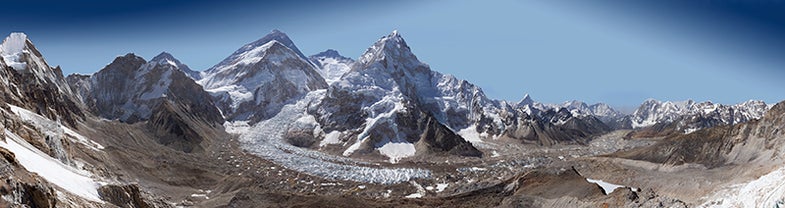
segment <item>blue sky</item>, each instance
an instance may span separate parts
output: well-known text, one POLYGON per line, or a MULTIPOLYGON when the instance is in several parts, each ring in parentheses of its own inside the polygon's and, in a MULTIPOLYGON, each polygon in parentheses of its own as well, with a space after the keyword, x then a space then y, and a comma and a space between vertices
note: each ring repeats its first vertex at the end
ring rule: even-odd
POLYGON ((604 0, 584 1, 555 0, 551 1, 504 0, 494 1, 327 1, 317 3, 299 0, 278 2, 260 1, 140 1, 126 2, 79 0, 70 2, 22 1, 11 4, 0 16, 4 20, 0 25, 5 32, 21 31, 27 33, 51 65, 61 65, 65 73, 93 73, 117 57, 130 51, 149 59, 162 51, 168 51, 195 70, 203 70, 217 63, 242 45, 260 38, 273 29, 279 29, 287 33, 305 54, 314 54, 327 49, 336 49, 347 57, 356 58, 378 38, 397 28, 417 56, 434 70, 453 75, 481 86, 491 98, 516 101, 528 92, 537 101, 552 103, 575 99, 590 102, 605 102, 618 107, 630 108, 649 98, 665 100, 710 100, 721 103, 736 103, 751 99, 761 99, 771 103, 785 99, 785 24, 785 3, 777 1, 679 1, 675 0, 645 1, 604 0))

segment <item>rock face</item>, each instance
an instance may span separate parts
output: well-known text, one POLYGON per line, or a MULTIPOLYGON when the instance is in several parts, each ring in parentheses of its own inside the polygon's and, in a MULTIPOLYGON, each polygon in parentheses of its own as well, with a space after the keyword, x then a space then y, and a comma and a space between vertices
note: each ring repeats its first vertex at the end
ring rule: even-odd
POLYGON ((80 93, 84 102, 94 114, 107 119, 117 119, 126 123, 147 122, 146 124, 158 134, 160 143, 185 152, 199 151, 204 148, 200 145, 205 139, 197 127, 211 127, 220 126, 223 122, 223 118, 220 112, 215 106, 210 95, 199 85, 186 74, 190 69, 169 54, 164 52, 147 62, 143 58, 130 54, 117 58, 103 69, 88 78, 83 75, 71 75, 68 79, 73 89, 80 93))
POLYGON ((317 66, 319 70, 321 75, 329 85, 339 80, 343 75, 349 71, 351 66, 355 62, 350 58, 344 57, 340 55, 337 51, 330 49, 323 52, 310 56, 309 55, 309 60, 317 66))
POLYGON ((135 184, 131 184, 129 185, 106 185, 99 188, 98 192, 101 198, 114 205, 119 207, 128 208, 142 208, 165 207, 172 207, 165 204, 149 202, 146 198, 142 197, 142 193, 140 192, 139 187, 135 184))
POLYGON ((68 144, 62 131, 54 131, 47 129, 42 129, 40 125, 67 126, 75 129, 78 122, 85 120, 85 114, 83 106, 76 95, 66 83, 61 71, 58 67, 53 68, 48 65, 41 54, 24 33, 13 33, 0 44, 0 95, 1 121, 6 129, 21 136, 32 145, 47 154, 65 163, 70 163, 70 156, 68 152, 68 144), (42 123, 31 118, 21 118, 15 113, 14 109, 30 109, 31 113, 49 120, 58 121, 42 123))
POLYGON ((280 110, 284 104, 292 102, 311 91, 326 88, 327 84, 321 76, 313 64, 308 61, 285 34, 276 30, 261 39, 243 46, 220 63, 207 70, 202 74, 203 78, 199 82, 215 98, 217 106, 223 113, 227 120, 250 120, 254 123, 272 116, 280 110))

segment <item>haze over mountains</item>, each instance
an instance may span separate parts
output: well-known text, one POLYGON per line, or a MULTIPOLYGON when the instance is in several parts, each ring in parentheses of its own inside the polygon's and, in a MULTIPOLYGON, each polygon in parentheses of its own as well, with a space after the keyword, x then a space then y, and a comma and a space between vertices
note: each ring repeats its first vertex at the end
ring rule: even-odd
MULTIPOLYGON (((405 205, 448 206, 483 198, 497 205, 557 206, 562 205, 589 206, 616 201, 631 206, 658 204, 665 206, 694 205, 731 199, 721 195, 704 198, 729 187, 731 182, 744 183, 747 179, 722 180, 719 173, 707 173, 700 183, 712 184, 703 195, 692 195, 675 190, 676 184, 659 187, 651 185, 681 178, 651 178, 665 171, 684 171, 683 175, 701 175, 700 171, 761 166, 739 174, 752 179, 782 167, 761 157, 779 161, 783 156, 776 146, 783 140, 782 103, 775 106, 754 100, 730 106, 708 102, 646 100, 633 114, 624 114, 603 103, 590 104, 575 100, 555 105, 538 102, 527 94, 518 103, 488 98, 479 86, 439 72, 417 58, 398 30, 381 37, 356 59, 347 58, 332 50, 306 57, 285 33, 275 30, 260 39, 243 46, 216 65, 203 71, 193 70, 166 51, 148 60, 131 53, 118 57, 92 75, 71 74, 65 78, 59 68, 50 67, 25 34, 13 33, 0 46, 0 69, 4 134, 2 172, 12 190, 2 194, 7 204, 48 207, 122 206, 128 207, 209 206, 294 205, 301 199, 314 205, 324 203, 340 206, 362 201, 354 206, 395 206, 387 199, 402 199, 405 205), (62 171, 73 174, 89 186, 78 188, 36 168, 31 159, 51 161, 62 171), (590 180, 591 176, 628 183, 622 195, 590 180), (612 175, 613 170, 645 172, 639 175, 612 175), (561 187, 556 181, 569 181, 576 189, 561 187), (697 163, 700 167, 672 167, 697 163)), ((763 190, 753 194, 763 198, 758 205, 782 204, 782 196, 765 195, 763 190)), ((782 190, 780 183, 756 188, 782 190)))

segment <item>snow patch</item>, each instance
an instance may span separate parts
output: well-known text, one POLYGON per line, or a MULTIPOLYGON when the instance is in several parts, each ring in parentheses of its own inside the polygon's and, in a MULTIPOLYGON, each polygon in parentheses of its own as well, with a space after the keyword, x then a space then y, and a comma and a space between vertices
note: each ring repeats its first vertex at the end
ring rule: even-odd
POLYGON ((481 136, 487 136, 487 134, 484 135, 477 132, 476 129, 476 125, 472 125, 468 127, 463 129, 462 129, 457 132, 457 134, 464 138, 467 141, 473 144, 474 145, 478 145, 483 142, 481 136))
POLYGON ((337 144, 341 143, 340 138, 340 137, 342 134, 342 132, 336 131, 332 131, 324 136, 324 139, 321 141, 319 146, 322 147, 331 144, 337 144))
POLYGON ((447 183, 440 183, 436 185, 436 192, 438 193, 443 191, 447 188, 449 184, 447 183))
POLYGON ((422 198, 423 195, 420 193, 415 193, 405 196, 405 198, 422 198))
POLYGON ((602 188, 605 194, 608 195, 612 193, 615 189, 619 188, 623 188, 624 186, 619 185, 606 182, 605 182, 601 180, 597 180, 586 178, 587 181, 598 185, 602 188))
POLYGON ((162 76, 158 83, 156 83, 152 85, 152 89, 143 93, 140 97, 140 99, 144 100, 148 100, 162 97, 166 97, 166 92, 168 92, 169 87, 171 84, 172 80, 169 75, 173 74, 171 70, 167 70, 160 76, 162 76))
POLYGON ((4 142, 0 141, 0 146, 14 153, 16 158, 27 171, 36 173, 46 180, 69 192, 91 201, 102 202, 97 191, 99 184, 92 179, 86 174, 62 163, 37 149, 12 132, 5 129, 6 138, 4 142))
POLYGON ((416 152, 414 144, 408 143, 395 143, 391 142, 387 143, 378 149, 382 155, 388 156, 390 163, 397 163, 400 159, 408 157, 415 155, 416 152))
POLYGON ((689 134, 696 131, 700 129, 701 128, 687 128, 689 129, 685 129, 684 132, 685 134, 689 134))

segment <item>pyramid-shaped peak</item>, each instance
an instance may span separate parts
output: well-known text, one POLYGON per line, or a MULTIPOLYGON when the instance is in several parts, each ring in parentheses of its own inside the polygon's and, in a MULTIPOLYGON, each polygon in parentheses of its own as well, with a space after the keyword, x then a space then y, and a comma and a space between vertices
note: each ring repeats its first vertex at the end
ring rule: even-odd
POLYGON ((177 68, 181 68, 188 69, 188 67, 183 64, 171 54, 166 52, 161 53, 150 60, 150 63, 154 63, 159 65, 163 65, 168 64, 173 66, 177 68))
POLYGON ((375 60, 379 60, 385 57, 394 57, 404 59, 416 60, 416 58, 405 41, 397 30, 394 30, 393 32, 381 38, 370 47, 366 51, 361 57, 360 60, 361 63, 370 63, 375 60))
POLYGON ((270 33, 259 39, 242 47, 239 51, 236 51, 241 53, 247 51, 252 50, 255 48, 260 47, 272 41, 276 41, 282 44, 295 52, 299 56, 305 60, 307 60, 307 58, 296 46, 293 41, 289 38, 287 34, 276 29, 273 29, 270 33))
POLYGON ((184 64, 176 58, 171 54, 165 51, 163 52, 151 59, 149 63, 153 63, 157 65, 170 65, 174 67, 174 68, 184 72, 185 74, 194 79, 200 79, 201 77, 200 73, 196 71, 191 70, 186 64, 184 64))
POLYGON ((519 106, 521 106, 530 105, 534 103, 533 99, 532 99, 528 93, 526 94, 525 94, 523 98, 516 104, 519 106))
POLYGON ((164 51, 159 54, 152 59, 151 58, 151 62, 158 62, 167 60, 174 61, 180 62, 169 53, 164 51))
POLYGON ((272 30, 272 31, 263 37, 253 43, 255 43, 264 44, 273 40, 275 40, 285 44, 286 46, 286 43, 292 42, 291 40, 286 33, 282 32, 278 30, 272 30))
POLYGON ((380 41, 388 43, 401 43, 405 44, 405 42, 404 40, 398 31, 399 30, 393 30, 393 32, 382 38, 380 41))
POLYGON ((253 42, 246 44, 234 52, 218 64, 214 66, 206 71, 211 71, 227 66, 232 65, 243 59, 248 58, 256 58, 254 57, 248 57, 251 56, 262 55, 263 53, 258 52, 264 51, 270 48, 274 45, 272 42, 278 42, 283 46, 293 51, 296 55, 304 60, 310 64, 307 57, 300 51, 289 37, 284 33, 278 30, 272 30, 270 33, 259 39, 253 42))

